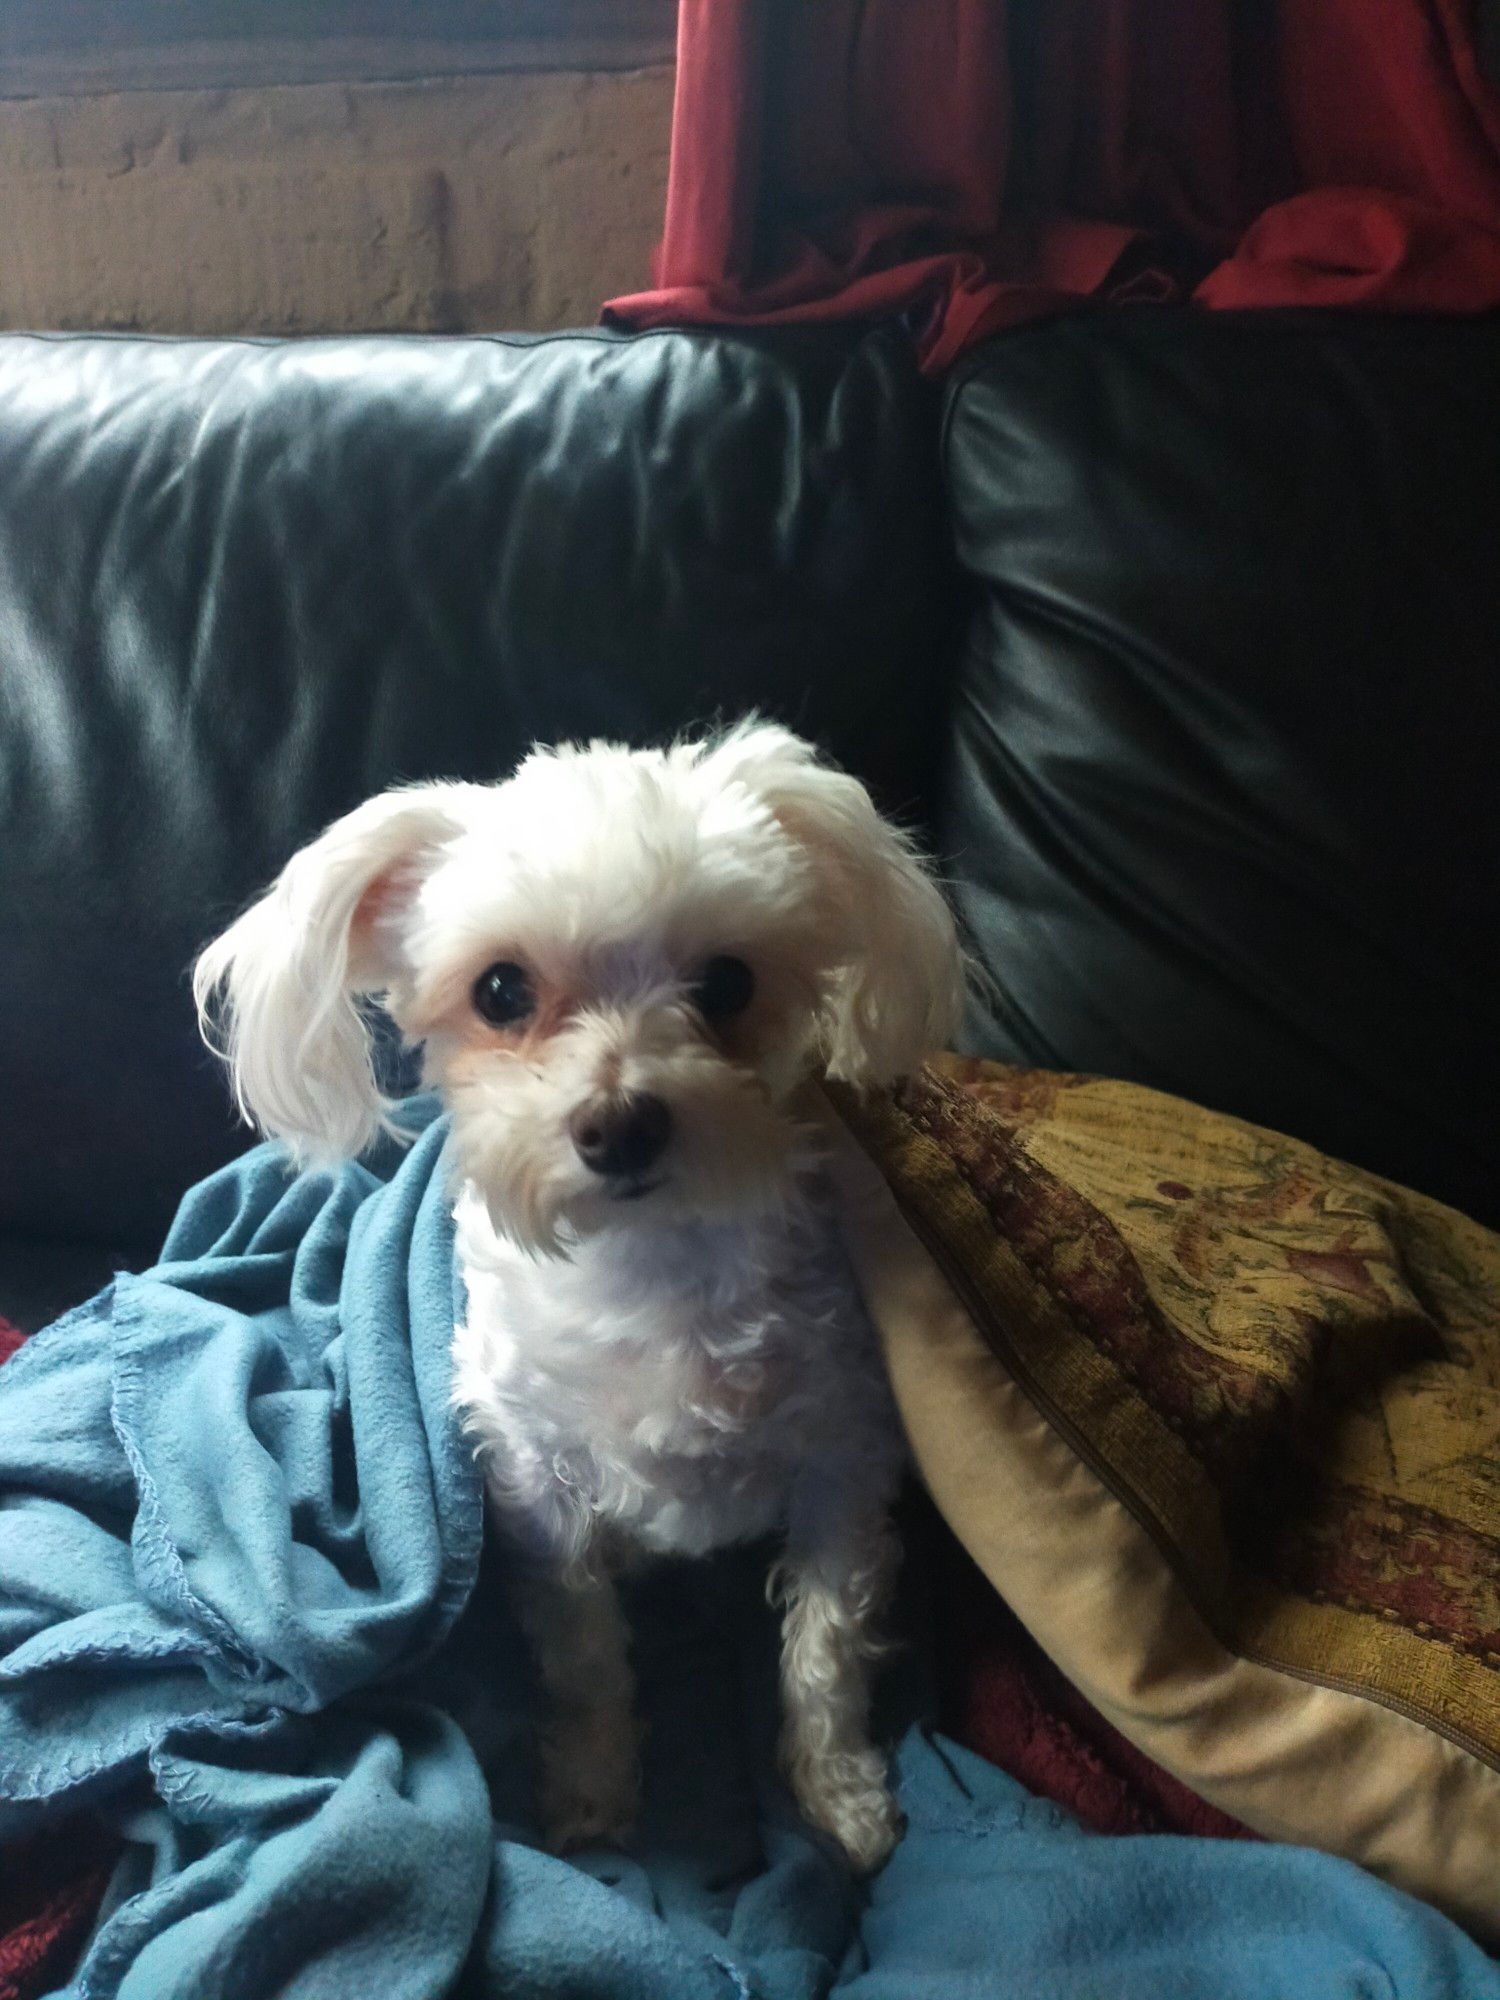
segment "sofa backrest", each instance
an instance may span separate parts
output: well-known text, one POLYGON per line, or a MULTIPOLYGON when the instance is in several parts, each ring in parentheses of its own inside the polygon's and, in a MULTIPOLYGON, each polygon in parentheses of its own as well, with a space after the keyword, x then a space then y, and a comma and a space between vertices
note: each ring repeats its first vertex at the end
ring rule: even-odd
POLYGON ((534 741, 602 733, 642 741, 756 704, 801 726, 929 828, 992 981, 967 1034, 980 1052, 1142 1080, 1283 1129, 1500 1223, 1500 1039, 1490 964, 1500 923, 1500 330, 1490 323, 1141 311, 1071 316, 1000 337, 949 385, 944 425, 900 338, 650 336, 212 343, 57 337, 0 340, 0 1239, 56 1237, 148 1257, 181 1189, 244 1140, 193 1026, 185 976, 195 949, 327 819, 397 778, 498 775, 534 741))
POLYGON ((1342 316, 1139 311, 1078 315, 1004 336, 976 357, 950 387, 944 465, 958 552, 980 593, 957 681, 941 840, 998 988, 970 1025, 980 1052, 1147 1082, 1290 1133, 1500 1224, 1500 1012, 1494 971, 1500 912, 1500 324, 1342 316))
POLYGON ((599 735, 647 741, 755 706, 794 723, 871 781, 889 807, 920 811, 942 709, 933 687, 950 653, 938 613, 953 600, 937 493, 934 399, 897 337, 751 340, 586 333, 555 338, 274 342, 48 337, 0 339, 0 1215, 0 1232, 93 1241, 150 1254, 181 1190, 240 1144, 221 1075, 199 1047, 185 978, 196 950, 321 825, 390 782, 433 776, 501 776, 533 742, 599 735))

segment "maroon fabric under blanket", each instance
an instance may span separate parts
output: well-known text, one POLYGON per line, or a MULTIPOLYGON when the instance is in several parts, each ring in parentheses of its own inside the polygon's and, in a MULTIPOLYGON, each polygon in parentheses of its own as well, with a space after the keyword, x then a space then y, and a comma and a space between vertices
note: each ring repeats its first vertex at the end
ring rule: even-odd
MULTIPOLYGON (((957 1741, 998 1763, 1034 1792, 1054 1800, 1092 1829, 1108 1833, 1169 1832, 1244 1837, 1244 1830, 1154 1765, 1113 1730, 1052 1667, 941 1524, 929 1519, 922 1532, 930 1534, 940 1659, 944 1662, 943 1726, 957 1741)), ((114 1849, 93 1827, 75 1822, 6 1854, 0 1897, 0 2000, 33 2000, 56 1987, 89 1933, 109 1877, 114 1849)), ((16 1350, 24 1336, 0 1318, 0 1363, 16 1350)))
MULTIPOLYGON (((114 1847, 87 1823, 69 1822, 42 1839, 8 1848, 0 1874, 0 2000, 32 2000, 62 1984, 94 1921, 113 1865, 114 1847)), ((0 1363, 21 1345, 24 1335, 0 1317, 0 1363)))
POLYGON ((71 1823, 55 1830, 47 1838, 7 1850, 0 1886, 0 2000, 34 2000, 65 1982, 94 1922, 114 1864, 114 1849, 93 1826, 71 1823))
POLYGON ((925 367, 939 370, 985 334, 1075 299, 1194 299, 1210 308, 1341 306, 1404 312, 1475 312, 1500 307, 1500 94, 1480 71, 1473 0, 1300 0, 1285 6, 1207 0, 817 0, 680 0, 677 84, 664 232, 650 291, 612 301, 605 315, 634 327, 916 318, 925 367))
POLYGON ((1109 1834, 1162 1833, 1238 1838, 1257 1837, 1159 1767, 1107 1722, 1059 1672, 948 1532, 941 1529, 933 1559, 942 1727, 957 1741, 1005 1769, 1034 1793, 1054 1800, 1092 1830, 1109 1834))

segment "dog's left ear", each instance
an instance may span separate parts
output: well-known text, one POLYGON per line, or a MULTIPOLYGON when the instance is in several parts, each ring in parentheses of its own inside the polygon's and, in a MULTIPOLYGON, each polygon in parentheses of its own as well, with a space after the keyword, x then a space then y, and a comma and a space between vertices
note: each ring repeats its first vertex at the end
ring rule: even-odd
POLYGON ((823 762, 812 746, 778 725, 753 723, 733 732, 706 752, 701 768, 723 782, 739 782, 758 795, 788 834, 804 848, 819 885, 828 931, 839 959, 822 1016, 822 1054, 829 1077, 863 1087, 883 1086, 916 1068, 926 1055, 948 1043, 962 1012, 965 965, 951 913, 913 840, 881 817, 863 783, 823 762))
POLYGON ((414 886, 425 861, 463 826, 462 803, 474 787, 430 784, 389 792, 359 806, 292 857, 271 889, 199 955, 192 984, 205 1039, 229 1063, 237 1102, 246 1120, 287 1143, 298 1160, 320 1162, 356 1157, 386 1123, 393 1108, 375 1079, 369 1025, 359 1001, 391 991, 399 972, 389 933, 394 911, 414 886))

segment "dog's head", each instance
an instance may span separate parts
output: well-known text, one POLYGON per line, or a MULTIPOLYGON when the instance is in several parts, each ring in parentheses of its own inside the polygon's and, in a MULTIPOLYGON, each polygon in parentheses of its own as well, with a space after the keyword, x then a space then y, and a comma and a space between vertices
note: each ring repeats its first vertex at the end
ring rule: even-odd
POLYGON ((863 1087, 891 1082, 949 1034, 960 1002, 961 959, 950 914, 907 839, 879 818, 865 789, 782 728, 752 723, 714 741, 643 753, 604 745, 536 752, 499 785, 430 784, 388 793, 356 809, 292 859, 273 888, 201 955, 193 984, 206 1031, 228 1058, 244 1115, 310 1161, 358 1154, 392 1110, 377 1088, 364 1003, 378 998, 409 1042, 423 1044, 426 1074, 451 1106, 457 1154, 501 1231, 534 1249, 559 1249, 571 1234, 660 1219, 733 1218, 775 1200, 796 1134, 786 1099, 813 1068, 863 1087))

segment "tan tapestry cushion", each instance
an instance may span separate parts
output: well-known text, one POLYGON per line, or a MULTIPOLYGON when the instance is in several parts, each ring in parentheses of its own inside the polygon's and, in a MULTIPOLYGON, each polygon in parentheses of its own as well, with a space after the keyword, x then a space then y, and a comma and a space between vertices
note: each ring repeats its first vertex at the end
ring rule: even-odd
POLYGON ((923 1476, 959 1538, 1065 1673, 1148 1754, 1256 1831, 1341 1852, 1439 1904, 1488 1939, 1500 1938, 1500 1239, 1452 1211, 1282 1137, 1135 1086, 945 1058, 885 1101, 835 1094, 830 1129, 843 1186, 847 1238, 923 1476))

